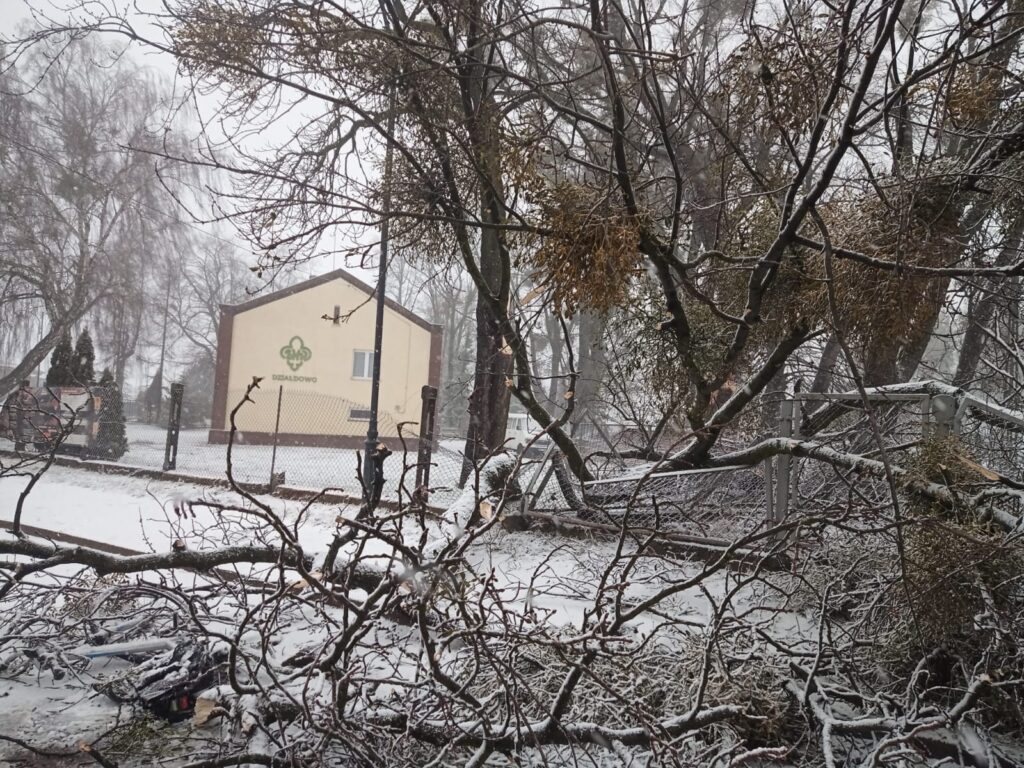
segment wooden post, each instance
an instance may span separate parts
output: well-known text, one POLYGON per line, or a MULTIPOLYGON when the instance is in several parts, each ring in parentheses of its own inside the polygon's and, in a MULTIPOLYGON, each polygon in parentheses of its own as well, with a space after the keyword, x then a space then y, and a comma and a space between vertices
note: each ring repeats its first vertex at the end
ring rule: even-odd
POLYGON ((422 406, 421 411, 419 440, 418 444, 415 488, 418 493, 422 493, 423 502, 426 503, 429 497, 429 482, 433 444, 435 437, 436 404, 438 393, 437 388, 425 384, 421 391, 422 406))
POLYGON ((170 385, 170 399, 168 415, 168 421, 163 470, 167 471, 176 469, 176 456, 177 456, 184 387, 183 383, 177 382, 170 385))
MULTIPOLYGON (((774 507, 771 511, 769 523, 776 524, 782 521, 788 512, 789 504, 791 475, 793 459, 789 453, 780 453, 776 462, 776 474, 774 507)), ((791 398, 781 402, 780 415, 780 436, 784 438, 791 438, 796 436, 796 427, 799 411, 796 400, 791 398)))

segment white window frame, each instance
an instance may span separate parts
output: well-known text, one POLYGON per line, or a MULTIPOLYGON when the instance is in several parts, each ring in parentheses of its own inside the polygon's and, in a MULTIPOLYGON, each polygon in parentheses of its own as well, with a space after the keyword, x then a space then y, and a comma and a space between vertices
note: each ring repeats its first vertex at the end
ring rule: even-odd
POLYGON ((353 350, 352 380, 372 380, 374 351, 370 350, 353 350), (363 360, 362 371, 357 370, 357 363, 360 359, 363 360))

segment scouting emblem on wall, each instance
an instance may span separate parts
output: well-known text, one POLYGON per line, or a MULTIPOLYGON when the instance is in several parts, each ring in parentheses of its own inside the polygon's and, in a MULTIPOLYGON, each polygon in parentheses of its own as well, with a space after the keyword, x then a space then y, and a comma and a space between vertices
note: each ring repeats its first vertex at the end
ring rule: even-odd
POLYGON ((297 371, 303 364, 311 358, 312 354, 311 350, 306 346, 300 336, 293 336, 287 345, 283 346, 280 351, 280 356, 285 360, 292 371, 297 371))

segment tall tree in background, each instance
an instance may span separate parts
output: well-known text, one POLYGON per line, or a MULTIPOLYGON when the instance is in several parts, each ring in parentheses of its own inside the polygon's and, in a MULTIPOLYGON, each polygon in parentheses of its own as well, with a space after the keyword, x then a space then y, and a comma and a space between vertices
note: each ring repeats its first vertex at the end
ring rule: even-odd
POLYGON ((236 302, 245 297, 246 285, 250 273, 242 263, 237 252, 227 243, 210 238, 206 241, 196 238, 187 253, 181 256, 178 269, 170 282, 170 300, 168 304, 168 321, 178 335, 185 339, 194 350, 197 358, 202 358, 211 368, 216 361, 218 330, 221 305, 236 302))
POLYGON ((164 186, 175 187, 175 166, 145 153, 173 146, 178 139, 168 122, 168 103, 163 87, 122 52, 80 36, 46 38, 18 57, 16 67, 4 65, 3 101, 16 106, 16 120, 6 114, 0 159, 0 184, 5 208, 0 223, 0 326, 19 316, 45 316, 44 331, 37 340, 20 349, 17 365, 0 379, 0 392, 8 389, 34 369, 73 326, 105 300, 138 292, 140 275, 131 265, 143 251, 140 232, 147 231, 155 248, 166 221, 167 202, 164 186))
POLYGON ((98 387, 102 402, 98 415, 98 429, 95 445, 95 451, 100 458, 117 461, 128 451, 128 444, 122 392, 109 369, 105 367, 98 383, 98 387))
POLYGON ((72 345, 70 332, 65 332, 60 337, 53 350, 50 360, 50 365, 45 379, 46 387, 61 387, 73 384, 72 372, 74 364, 74 349, 72 345))
MULTIPOLYGON (((669 460, 677 468, 707 463, 725 431, 747 434, 744 418, 769 390, 825 358, 821 381, 883 383, 913 374, 943 310, 966 280, 987 286, 1016 277, 1020 253, 999 265, 1000 246, 1013 244, 1013 217, 1019 209, 1021 129, 1018 89, 1006 86, 1021 76, 1017 3, 971 1, 960 15, 933 13, 930 4, 883 0, 834 4, 781 1, 776 13, 757 13, 745 2, 634 4, 596 2, 535 7, 525 1, 297 4, 286 0, 239 0, 231 5, 172 0, 159 20, 184 71, 221 89, 239 125, 275 123, 300 110, 306 119, 275 151, 245 151, 246 127, 231 144, 244 152, 237 164, 211 151, 208 162, 237 172, 238 185, 225 198, 263 251, 266 268, 280 268, 342 228, 365 254, 366 230, 381 222, 379 158, 390 143, 396 168, 390 219, 396 242, 425 259, 460 264, 477 290, 477 344, 467 454, 474 459, 503 437, 504 409, 511 393, 546 427, 580 479, 590 474, 568 431, 579 371, 566 371, 565 403, 547 409, 539 401, 527 319, 512 286, 514 268, 529 272, 547 308, 565 318, 584 312, 599 320, 621 311, 638 319, 632 330, 643 387, 682 391, 660 400, 679 410, 690 438, 669 460), (355 157, 370 158, 358 174, 349 170, 355 157)), ((142 34, 115 17, 97 22, 139 38, 142 34)))
POLYGON ((143 401, 146 409, 147 419, 154 423, 159 421, 160 413, 163 400, 163 368, 161 364, 157 369, 153 377, 143 393, 143 401))
POLYGON ((94 369, 95 363, 95 352, 93 342, 88 329, 83 329, 76 342, 69 370, 69 379, 77 386, 87 386, 93 383, 95 375, 94 369))
POLYGON ((211 417, 221 306, 242 300, 246 295, 246 284, 251 274, 242 263, 236 249, 222 240, 195 238, 193 245, 183 257, 171 290, 172 296, 168 306, 168 319, 175 337, 186 343, 189 351, 181 362, 184 367, 179 379, 185 383, 182 417, 187 424, 202 424, 211 417))

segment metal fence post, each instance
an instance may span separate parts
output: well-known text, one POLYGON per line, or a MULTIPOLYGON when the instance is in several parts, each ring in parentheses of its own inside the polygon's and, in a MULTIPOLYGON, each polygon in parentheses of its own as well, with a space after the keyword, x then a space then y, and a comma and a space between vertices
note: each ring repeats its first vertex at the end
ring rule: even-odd
POLYGON ((170 397, 163 469, 165 471, 176 469, 176 461, 181 418, 184 387, 183 383, 177 382, 170 385, 170 397))
POLYGON ((932 397, 930 401, 930 409, 936 437, 943 438, 949 436, 951 432, 958 433, 958 425, 957 421, 958 409, 956 399, 952 395, 941 394, 932 397))
POLYGON ((933 417, 931 397, 929 394, 923 394, 920 401, 921 421, 921 435, 922 439, 926 439, 930 437, 933 431, 932 415, 933 417))
MULTIPOLYGON (((777 523, 782 521, 788 512, 792 463, 792 456, 784 451, 777 456, 776 467, 775 498, 770 523, 777 523)), ((780 436, 784 438, 790 438, 794 436, 797 411, 795 399, 791 398, 781 402, 780 415, 780 436)))
POLYGON ((275 424, 272 446, 272 457, 271 461, 269 483, 268 487, 270 492, 273 492, 277 484, 275 475, 276 463, 276 457, 278 445, 281 413, 283 396, 283 385, 279 385, 275 424))
POLYGON ((415 485, 416 493, 421 493, 424 504, 429 499, 429 483, 433 444, 435 431, 436 404, 438 393, 437 388, 425 384, 421 391, 422 402, 415 485))

